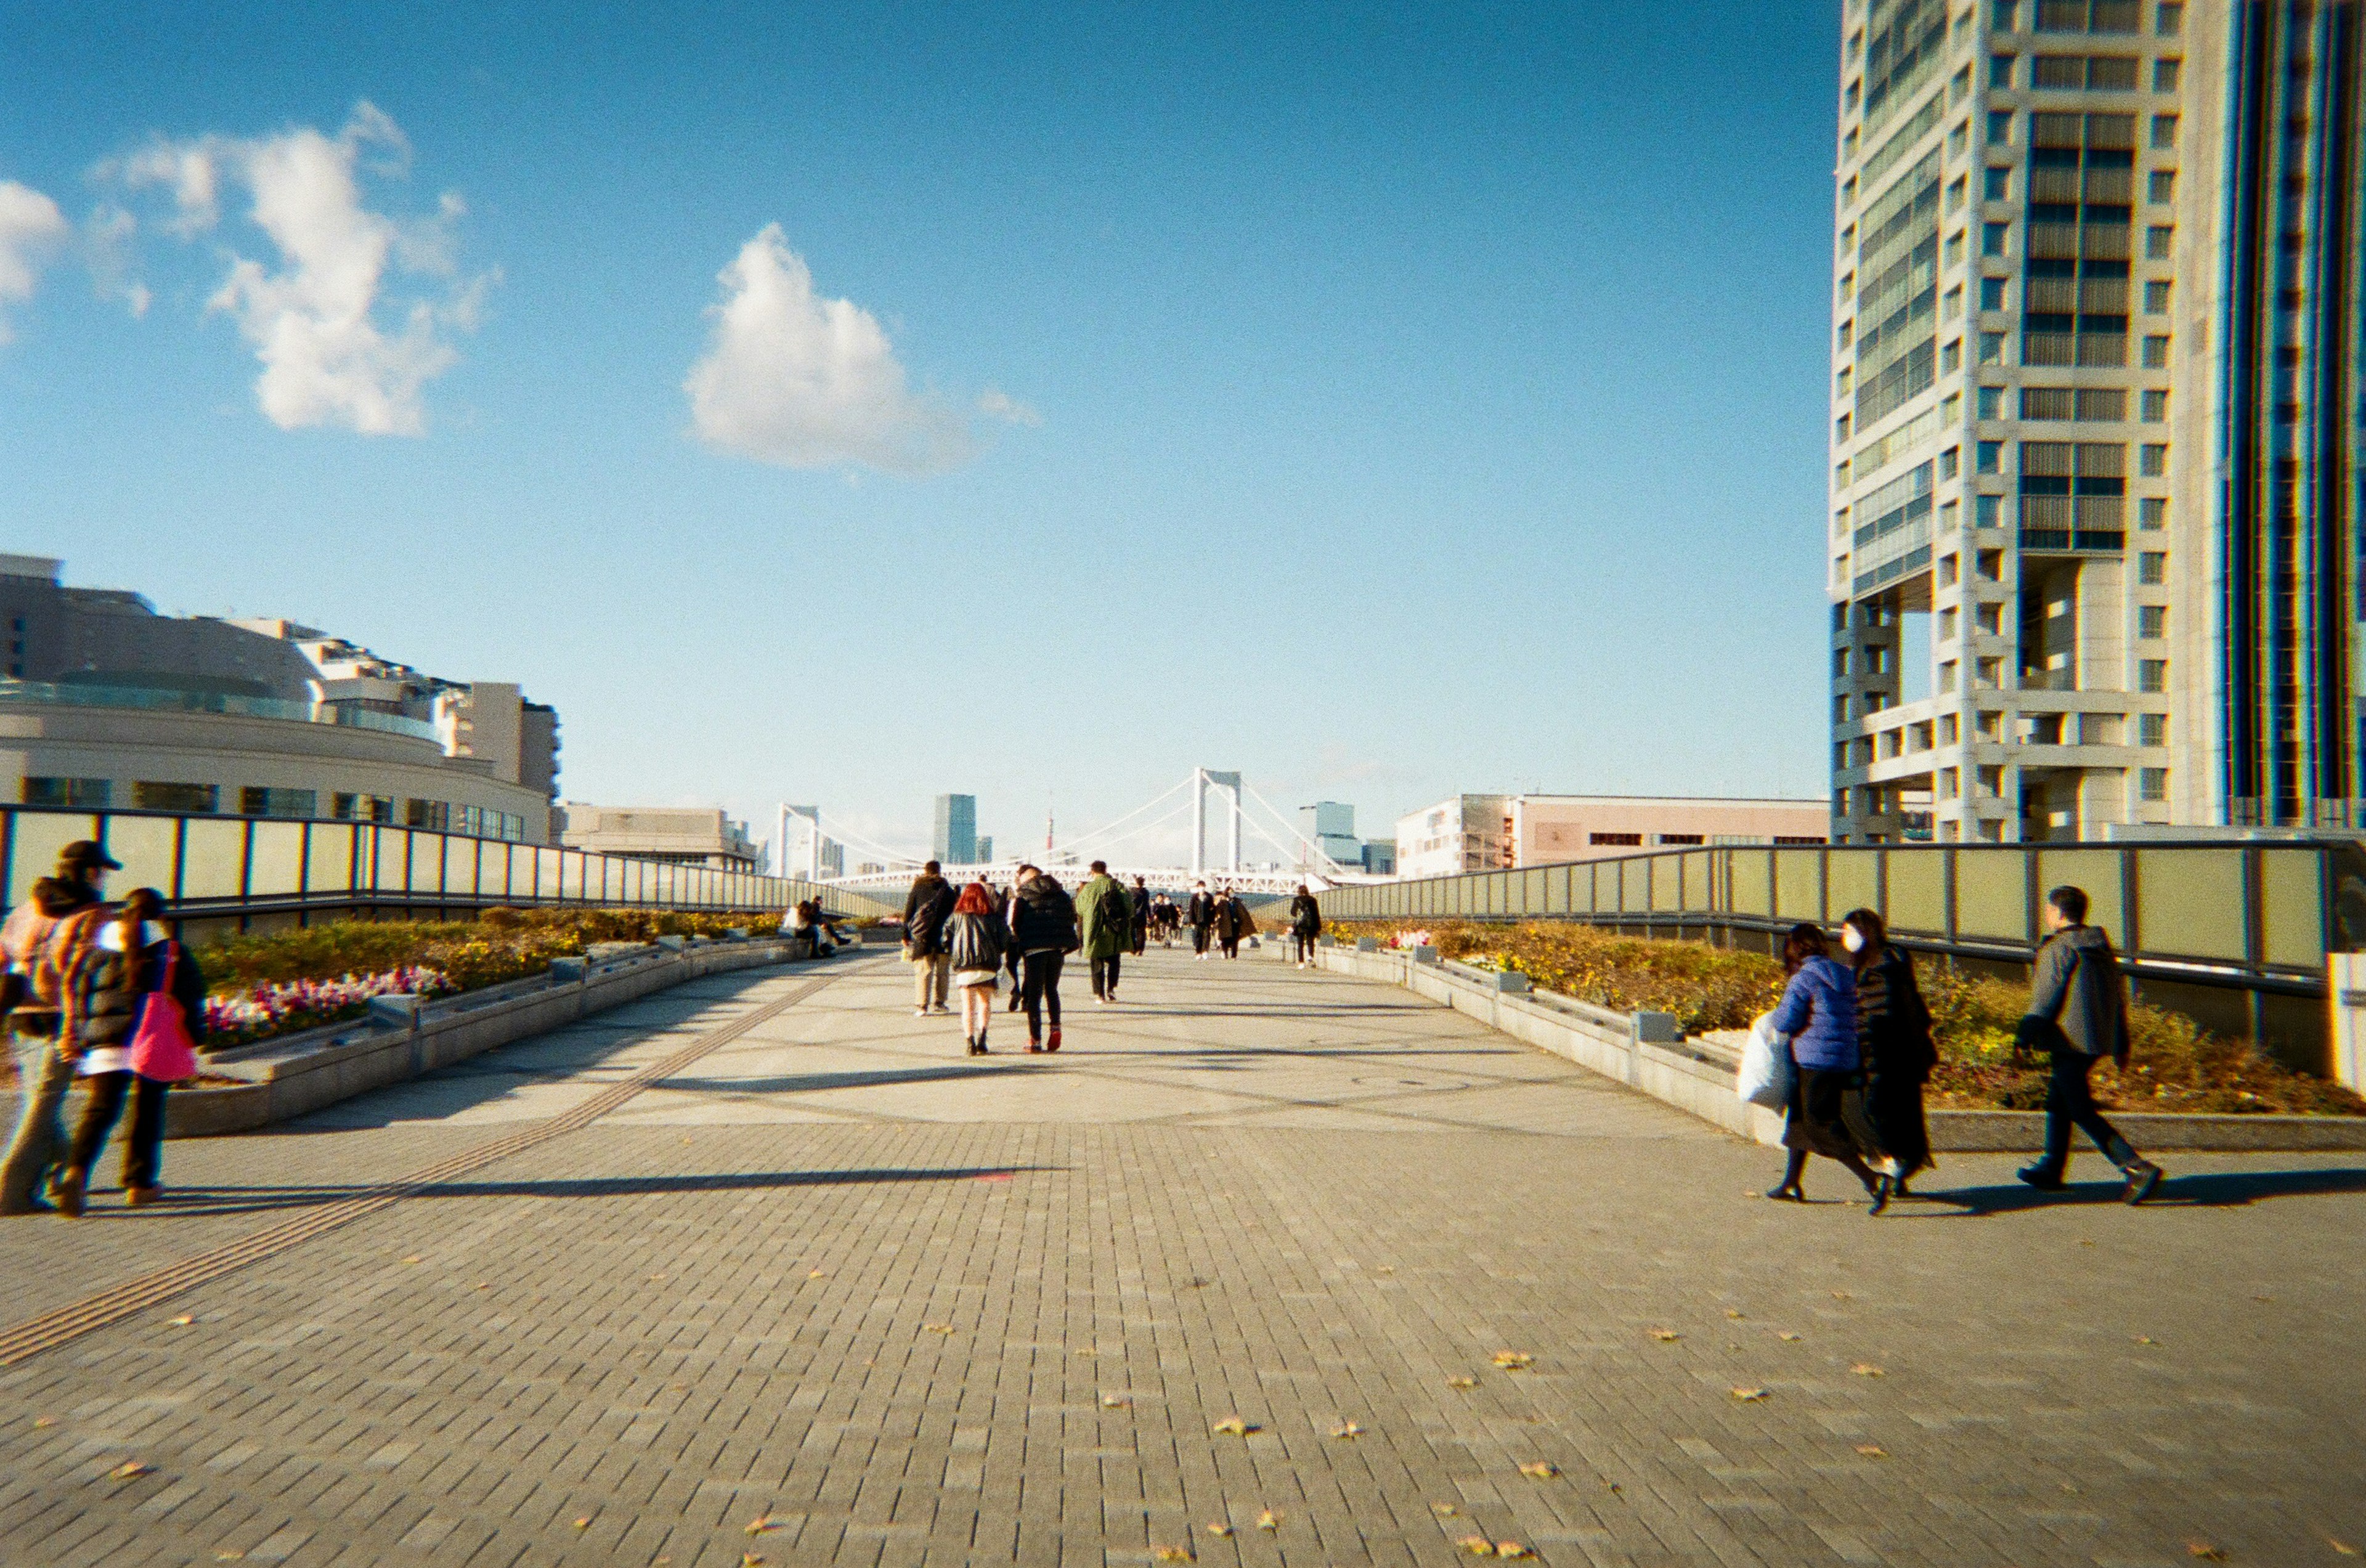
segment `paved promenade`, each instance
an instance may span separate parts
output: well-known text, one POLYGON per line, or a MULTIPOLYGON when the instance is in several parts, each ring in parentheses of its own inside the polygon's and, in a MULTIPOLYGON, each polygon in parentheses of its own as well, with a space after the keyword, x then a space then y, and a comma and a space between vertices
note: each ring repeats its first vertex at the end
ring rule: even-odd
MULTIPOLYGON (((912 1019, 907 971, 890 956, 706 980, 270 1134, 169 1145, 163 1209, 0 1222, 0 1327, 247 1240, 276 1238, 190 1291, 0 1369, 0 1562, 21 1563, 850 1564, 1431 1563, 1469 1561, 1482 1540, 1555 1564, 2338 1564, 2366 1551, 2366 1163, 2346 1156, 2182 1157, 2158 1204, 2131 1212, 2100 1181, 2051 1203, 2018 1190, 2005 1157, 1950 1156, 1922 1201, 1873 1222, 1860 1204, 1767 1204, 1779 1159, 1397 990, 1255 960, 1201 964, 1155 951, 1114 1009, 1093 1007, 1077 975, 1064 1053, 1032 1059, 1004 1013, 986 1060, 963 1055, 956 1021, 912 1019), (405 1195, 384 1185, 508 1138, 507 1154, 405 1195), (339 1227, 288 1241, 290 1223, 375 1191, 385 1201, 339 1227)), ((1820 1163, 1810 1195, 1838 1201, 1853 1183, 1820 1163)))

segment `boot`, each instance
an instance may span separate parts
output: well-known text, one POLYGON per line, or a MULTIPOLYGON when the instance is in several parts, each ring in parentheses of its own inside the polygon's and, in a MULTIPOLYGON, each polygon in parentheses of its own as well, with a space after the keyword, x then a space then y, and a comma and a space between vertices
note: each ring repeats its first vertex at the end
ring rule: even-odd
POLYGON ((86 1193, 87 1172, 79 1168, 69 1168, 58 1178, 53 1190, 58 1210, 68 1218, 80 1218, 84 1212, 86 1193))
POLYGON ((1048 1053, 1055 1053, 1060 1049, 1062 1041, 1062 1031, 1057 1025, 1049 1030, 1048 1042, 1045 1048, 1048 1053))
POLYGON ((2150 1197, 2162 1179, 2164 1173, 2160 1168, 2146 1160, 2136 1159, 2123 1168, 2127 1179, 2125 1201, 2132 1205, 2139 1204, 2150 1197))

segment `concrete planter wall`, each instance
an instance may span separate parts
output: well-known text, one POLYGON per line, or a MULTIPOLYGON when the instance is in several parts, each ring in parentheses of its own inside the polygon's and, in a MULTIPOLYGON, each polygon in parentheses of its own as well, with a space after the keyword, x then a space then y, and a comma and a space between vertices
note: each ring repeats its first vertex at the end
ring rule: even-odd
MULTIPOLYGON (((1731 1040, 1677 1038, 1673 1017, 1662 1013, 1620 1014, 1548 993, 1499 989, 1500 975, 1395 951, 1356 951, 1335 946, 1317 949, 1316 961, 1325 970, 1400 986, 1459 1011, 1521 1041, 1622 1083, 1736 1134, 1769 1145, 1780 1145, 1782 1116, 1742 1102, 1734 1092, 1740 1049, 1731 1040)), ((2282 1151, 2366 1150, 2366 1118, 2114 1112, 2112 1119, 2139 1149, 2282 1151)), ((1927 1114, 1933 1149, 1954 1152, 2035 1152, 2042 1148, 2044 1115, 2034 1111, 1933 1110, 1927 1114)))

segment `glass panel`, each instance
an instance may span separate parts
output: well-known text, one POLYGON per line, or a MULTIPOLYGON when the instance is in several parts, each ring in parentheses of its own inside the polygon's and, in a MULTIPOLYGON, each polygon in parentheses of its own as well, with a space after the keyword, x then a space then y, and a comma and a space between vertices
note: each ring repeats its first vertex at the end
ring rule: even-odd
POLYGON ((1712 856, 1707 852, 1695 852, 1682 856, 1682 880, 1681 907, 1687 911, 1705 911, 1710 908, 1712 856))
POLYGON ((2264 919, 2263 957, 2270 964, 2318 969, 2323 962, 2323 931, 2322 857, 2317 852, 2267 850, 2260 858, 2260 899, 2264 919))
POLYGON ((120 898, 135 888, 152 887, 169 899, 175 896, 174 877, 177 823, 173 818, 112 816, 107 823, 107 847, 111 856, 123 863, 124 870, 110 873, 106 886, 109 897, 120 898))
POLYGON ((1877 884, 1879 851, 1869 849, 1836 848, 1830 851, 1827 864, 1827 899, 1831 917, 1836 921, 1853 909, 1864 908, 1878 909, 1877 884))
POLYGON ((1504 914, 1507 908, 1508 875, 1499 873, 1487 877, 1487 912, 1495 915, 1504 914))
POLYGON ((1955 851, 1957 933, 1961 937, 2029 942, 2032 939, 2026 882, 2026 852, 2014 848, 1961 849, 1955 851))
POLYGON ((466 898, 473 896, 477 891, 478 840, 472 838, 455 835, 444 840, 444 890, 447 895, 466 898))
POLYGON ((1544 908, 1548 913, 1563 914, 1570 912, 1572 871, 1568 866, 1551 868, 1547 874, 1544 908))
POLYGON ((1546 911, 1549 906, 1548 874, 1542 868, 1526 873, 1520 912, 1527 914, 1540 914, 1546 911))
POLYGON ((405 890, 408 883, 407 843, 408 835, 400 828, 379 827, 368 830, 373 841, 373 862, 376 874, 369 884, 379 891, 396 892, 405 890))
POLYGON ((437 893, 441 891, 445 858, 444 844, 447 841, 443 835, 421 832, 409 835, 410 870, 410 889, 415 893, 437 893))
POLYGON ((2119 852, 2045 850, 2038 852, 2039 897, 2054 887, 2067 885, 2080 887, 2089 897, 2088 923, 2107 931, 2117 944, 2124 944, 2127 932, 2121 895, 2122 855, 2119 852))
POLYGON ((1774 851, 1776 919, 1815 922, 1822 919, 1820 863, 1820 851, 1800 849, 1774 851))
POLYGON ((246 826, 243 822, 186 818, 181 898, 236 898, 242 895, 246 843, 246 826))
POLYGON ((1684 855, 1654 856, 1649 863, 1652 867, 1651 906, 1655 912, 1673 912, 1683 908, 1684 855))
POLYGON ((92 816, 72 813, 13 811, 14 848, 11 862, 8 893, 11 908, 27 898, 32 883, 53 873, 58 853, 68 842, 98 838, 98 820, 92 816))
POLYGON ((1905 850, 1886 852, 1887 902, 1884 917, 1891 928, 1898 931, 1944 935, 1945 929, 1944 874, 1944 852, 1905 850))
POLYGON ((1773 917, 1774 911, 1770 876, 1771 862, 1769 852, 1744 849, 1731 852, 1730 870, 1731 912, 1738 915, 1773 917))
POLYGON ((252 825, 249 894, 251 897, 289 897, 300 892, 304 863, 304 824, 298 822, 259 822, 252 825))
POLYGON ((561 852, 547 848, 537 848, 533 852, 535 862, 534 886, 536 897, 553 901, 560 897, 560 881, 561 852))
POLYGON ((308 852, 307 896, 316 896, 325 891, 346 891, 353 886, 352 860, 355 829, 343 824, 315 823, 310 826, 308 852))
POLYGON ((2146 953, 2240 961, 2246 956, 2242 852, 2238 850, 2163 850, 2137 851, 2138 937, 2146 953))

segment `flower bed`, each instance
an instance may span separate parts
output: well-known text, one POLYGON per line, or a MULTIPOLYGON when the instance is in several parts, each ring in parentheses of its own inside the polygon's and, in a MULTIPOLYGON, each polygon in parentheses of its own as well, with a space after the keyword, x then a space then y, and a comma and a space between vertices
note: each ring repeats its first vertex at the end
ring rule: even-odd
MULTIPOLYGON (((1381 922, 1346 922, 1330 928, 1340 938, 1376 937, 1387 947, 1431 946, 1447 958, 1485 961, 1527 974, 1536 987, 1618 1011, 1656 1010, 1673 1013, 1687 1034, 1745 1027, 1780 996, 1781 964, 1767 955, 1685 942, 1620 936, 1572 922, 1449 923, 1421 932, 1381 922)), ((2104 1063, 2093 1077, 2097 1099, 2112 1108, 2190 1112, 2366 1115, 2366 1099, 2326 1080, 2289 1070, 2241 1041, 2213 1035, 2181 1014, 2138 1003, 2130 1009, 2132 1060, 2124 1073, 2104 1063)), ((1932 1106, 1954 1109, 2040 1109, 2046 1094, 2045 1066, 2015 1066, 2011 1053, 2015 1026, 2027 1009, 2028 987, 1969 974, 1925 959, 1917 967, 1942 1058, 1927 1095, 1932 1106)))
POLYGON ((443 971, 421 966, 407 966, 366 976, 349 974, 333 979, 263 982, 242 990, 210 992, 206 1001, 207 1049, 218 1051, 275 1036, 346 1021, 365 1012, 372 997, 406 994, 428 997, 448 994, 460 989, 443 971))

